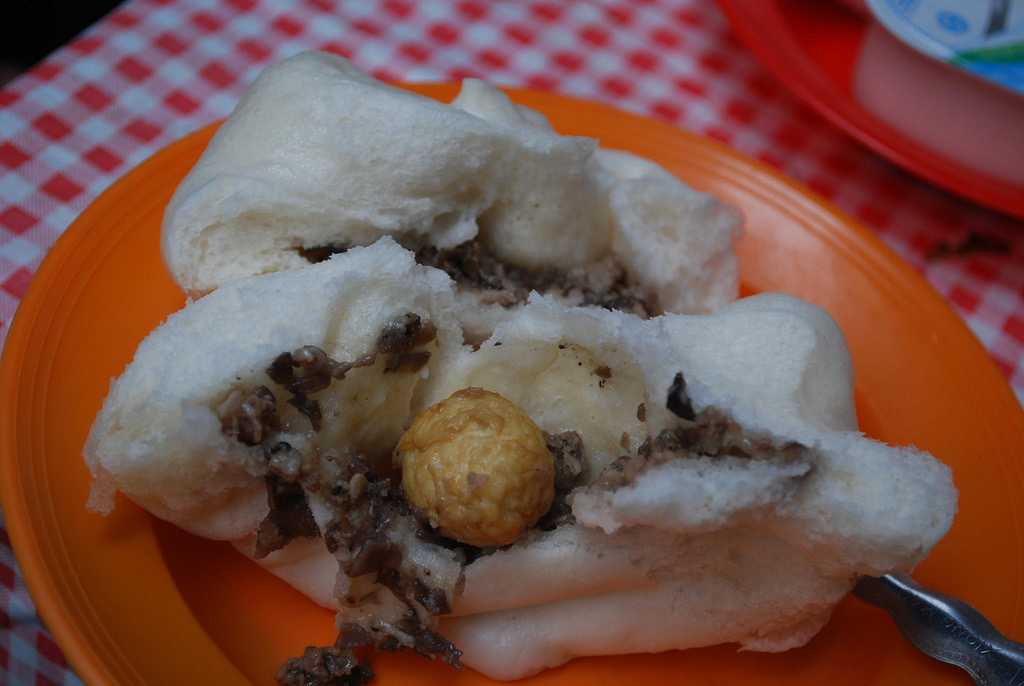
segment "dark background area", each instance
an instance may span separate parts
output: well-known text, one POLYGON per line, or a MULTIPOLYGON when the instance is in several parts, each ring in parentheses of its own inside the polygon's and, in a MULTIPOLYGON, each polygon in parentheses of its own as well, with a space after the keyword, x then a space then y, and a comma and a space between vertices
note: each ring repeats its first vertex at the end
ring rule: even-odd
POLYGON ((30 0, 26 2, 7 2, 5 8, 5 17, 0 22, 0 83, 5 82, 36 63, 71 39, 119 4, 122 0, 30 0))

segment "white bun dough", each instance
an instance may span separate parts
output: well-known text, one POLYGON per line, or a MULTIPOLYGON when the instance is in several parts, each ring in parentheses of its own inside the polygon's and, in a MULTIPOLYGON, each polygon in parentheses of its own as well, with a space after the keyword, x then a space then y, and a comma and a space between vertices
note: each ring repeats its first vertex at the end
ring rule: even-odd
MULTIPOLYGON (((200 535, 236 541, 243 552, 266 509, 261 478, 249 472, 246 448, 222 436, 213 408, 237 381, 262 382, 263 369, 279 352, 314 343, 339 360, 353 360, 370 350, 384 321, 409 310, 432 320, 439 332, 428 367, 416 375, 384 375, 377 366, 358 369, 324 393, 324 408, 336 408, 338 423, 316 439, 338 449, 393 445, 416 412, 468 385, 494 390, 516 403, 546 432, 578 431, 584 441, 591 479, 612 460, 678 420, 665 406, 673 376, 682 371, 693 407, 724 409, 747 430, 811 447, 813 465, 731 458, 675 460, 649 468, 633 481, 614 489, 583 488, 571 497, 576 523, 529 535, 512 546, 471 562, 442 631, 464 651, 463 662, 496 679, 520 678, 578 656, 657 651, 733 642, 753 650, 782 650, 803 644, 817 632, 859 575, 912 569, 948 530, 957 506, 949 469, 920 450, 884 446, 857 433, 849 355, 841 332, 823 310, 784 295, 763 295, 741 300, 710 315, 667 315, 648 320, 595 308, 570 308, 536 294, 476 350, 461 343, 458 304, 451 281, 442 272, 413 264, 412 254, 387 239, 302 270, 233 281, 170 318, 141 344, 133 361, 114 385, 91 434, 85 455, 96 478, 97 504, 115 488, 156 514, 200 535), (594 374, 603 365, 611 375, 594 374)), ((322 605, 332 606, 337 565, 318 541, 303 539, 259 562, 322 605)), ((321 522, 325 514, 314 500, 314 513, 321 522)))
POLYGON ((705 194, 696 192, 656 165, 624 153, 598 150, 594 139, 557 135, 540 114, 511 103, 503 93, 480 81, 468 80, 450 106, 375 81, 338 56, 308 51, 268 68, 253 84, 175 194, 164 215, 162 246, 165 261, 178 284, 192 296, 200 296, 235 278, 307 266, 298 248, 365 245, 388 233, 404 244, 451 248, 476 238, 506 264, 529 269, 572 269, 616 260, 634 281, 658 298, 663 311, 707 312, 737 297, 737 274, 733 243, 739 234, 740 214, 705 194))

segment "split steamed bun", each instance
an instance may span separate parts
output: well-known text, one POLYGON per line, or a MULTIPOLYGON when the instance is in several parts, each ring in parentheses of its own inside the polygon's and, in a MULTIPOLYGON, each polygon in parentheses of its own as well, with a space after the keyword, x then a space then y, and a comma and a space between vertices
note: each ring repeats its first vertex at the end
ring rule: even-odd
MULTIPOLYGON (((551 527, 534 529, 514 544, 461 563, 456 552, 399 531, 391 540, 418 569, 449 585, 440 631, 463 651, 463 662, 496 679, 516 679, 580 656, 655 651, 736 642, 749 649, 775 651, 802 645, 817 632, 859 575, 912 569, 947 531, 956 510, 956 495, 948 468, 920 450, 884 446, 857 433, 849 356, 842 335, 826 313, 781 294, 748 298, 704 316, 668 315, 647 320, 597 308, 570 308, 539 294, 504 320, 478 348, 462 344, 460 302, 451 281, 438 270, 415 264, 412 254, 386 239, 301 270, 233 281, 181 311, 147 337, 109 395, 90 435, 85 456, 95 477, 96 505, 107 507, 114 488, 154 513, 200 535, 231 541, 250 556, 259 526, 270 516, 261 462, 269 454, 226 434, 223 409, 236 388, 264 385, 281 393, 267 369, 279 353, 314 344, 338 362, 365 361, 311 396, 320 402, 323 425, 318 433, 294 408, 283 410, 281 434, 290 443, 343 454, 387 454, 419 412, 465 387, 485 388, 516 404, 548 436, 578 435, 584 475, 564 501, 570 509, 551 527), (431 324, 437 335, 422 345, 430 357, 412 372, 374 355, 394 319, 410 313, 431 324), (672 442, 711 426, 697 441, 732 443, 725 452, 679 452, 672 442)), ((340 608, 339 623, 394 616, 405 608, 388 589, 378 588, 368 606, 349 603, 369 577, 345 576, 319 538, 299 538, 258 562, 324 606, 340 608)), ((329 494, 308 491, 309 508, 321 532, 331 533, 329 494)))
MULTIPOLYGON (((85 454, 96 479, 92 504, 101 511, 109 509, 114 487, 159 516, 203 537, 232 540, 250 534, 268 511, 261 479, 252 475, 250 449, 223 434, 217 409, 239 382, 273 385, 264 370, 279 353, 314 344, 338 359, 356 359, 373 348, 380 330, 389 319, 408 312, 428 314, 439 330, 434 344, 441 351, 462 345, 454 318, 450 280, 440 271, 416 266, 411 255, 388 240, 354 252, 352 257, 281 275, 237 281, 173 315, 140 344, 133 362, 113 384, 90 435, 85 454)), ((380 364, 372 368, 355 369, 347 375, 343 393, 323 405, 329 420, 364 450, 390 452, 404 429, 418 375, 381 374, 380 364)))
MULTIPOLYGON (((477 80, 466 80, 458 97, 447 105, 377 82, 340 57, 310 51, 269 67, 253 84, 174 195, 164 217, 162 247, 166 263, 182 289, 196 297, 240 277, 308 266, 302 251, 367 245, 388 234, 407 247, 446 250, 477 243, 506 270, 608 272, 614 279, 619 270, 662 311, 709 311, 737 297, 737 270, 732 245, 739 232, 739 213, 707 195, 694 191, 656 165, 626 153, 600 150, 593 139, 556 134, 541 114, 513 104, 498 89, 477 80)), ((501 316, 497 304, 478 301, 475 314, 485 334, 501 316)))

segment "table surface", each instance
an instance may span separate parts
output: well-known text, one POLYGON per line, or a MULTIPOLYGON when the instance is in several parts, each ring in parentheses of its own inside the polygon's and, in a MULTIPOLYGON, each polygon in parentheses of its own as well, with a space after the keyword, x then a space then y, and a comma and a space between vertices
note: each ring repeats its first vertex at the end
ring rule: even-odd
MULTIPOLYGON (((936 288, 969 325, 1007 377, 1019 397, 1024 398, 1024 224, 957 199, 930 186, 864 149, 796 101, 739 45, 720 12, 709 0, 640 0, 559 2, 555 0, 373 0, 338 3, 327 0, 130 0, 38 66, 0 90, 0 339, 5 335, 18 304, 48 247, 86 206, 112 182, 170 141, 229 113, 241 93, 265 65, 310 47, 343 54, 381 79, 442 82, 476 75, 501 84, 544 89, 604 101, 717 139, 800 180, 873 229, 936 288), (937 245, 961 241, 973 232, 1004 239, 1010 247, 1006 254, 974 254, 938 260, 926 257, 937 245)), ((56 644, 37 619, 0 518, 0 684, 79 684, 56 644)))

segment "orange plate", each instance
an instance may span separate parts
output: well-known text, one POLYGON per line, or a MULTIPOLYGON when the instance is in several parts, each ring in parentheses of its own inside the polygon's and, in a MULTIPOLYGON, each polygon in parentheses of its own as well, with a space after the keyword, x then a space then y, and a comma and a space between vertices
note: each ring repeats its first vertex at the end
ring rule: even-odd
MULTIPOLYGON (((80 675, 92 684, 270 684, 280 663, 309 643, 332 640, 332 616, 226 546, 187 535, 121 499, 112 516, 104 519, 84 509, 90 479, 79 453, 111 378, 121 372, 143 337, 185 301, 162 266, 158 239, 162 211, 176 185, 198 158, 215 129, 208 127, 166 148, 109 189, 69 228, 46 259, 23 302, 7 343, 0 375, 0 484, 15 550, 38 608, 80 675)), ((543 93, 513 92, 513 98, 546 114, 560 131, 597 137, 608 147, 626 149, 657 161, 695 186, 743 208, 749 229, 740 246, 744 292, 785 291, 817 303, 832 313, 848 336, 857 370, 857 399, 864 430, 878 439, 925 448, 954 467, 962 507, 953 529, 917 573, 922 582, 969 600, 1010 635, 1024 636, 1021 602, 1021 468, 1017 460, 1024 454, 1024 417, 1014 396, 979 344, 934 291, 869 233, 797 185, 715 143, 603 106, 543 93)), ((807 683, 849 684, 968 683, 958 672, 915 653, 880 612, 847 599, 827 627, 808 647, 778 655, 738 653, 730 646, 653 655, 581 659, 531 679, 536 684, 668 684, 807 683)), ((458 674, 414 656, 377 655, 378 684, 481 684, 488 681, 469 669, 458 674)), ((414 89, 439 99, 453 96, 452 86, 419 86, 414 89)))

